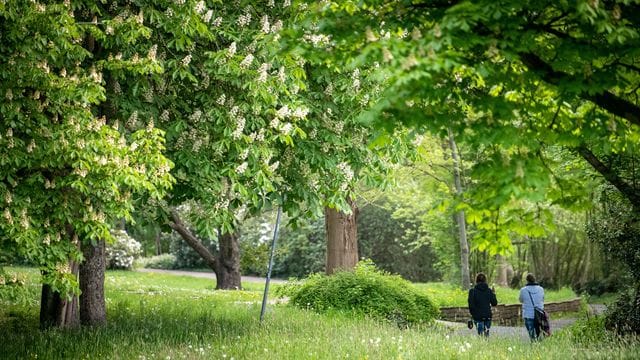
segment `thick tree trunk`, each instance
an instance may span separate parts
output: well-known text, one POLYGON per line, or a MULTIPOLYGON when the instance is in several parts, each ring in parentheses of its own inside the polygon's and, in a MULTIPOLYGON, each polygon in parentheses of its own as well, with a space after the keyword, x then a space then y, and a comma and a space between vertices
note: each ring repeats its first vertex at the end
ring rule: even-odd
MULTIPOLYGON (((40 327, 42 330, 54 327, 61 328, 73 328, 79 325, 79 309, 78 297, 74 296, 70 299, 62 298, 59 292, 55 291, 47 284, 42 284, 40 316, 40 327)), ((78 265, 73 260, 69 264, 71 274, 78 275, 78 265)))
MULTIPOLYGON (((461 281, 462 289, 466 290, 470 287, 471 283, 469 267, 469 250, 466 227, 466 220, 464 212, 461 210, 456 213, 455 217, 459 234, 459 239, 461 266, 461 281)), ((462 198, 463 192, 461 177, 461 162, 458 154, 458 150, 452 132, 449 130, 449 144, 453 162, 453 171, 456 196, 462 198)))
POLYGON ((497 270, 496 283, 499 286, 504 287, 508 286, 509 282, 508 275, 508 265, 505 258, 501 255, 496 255, 497 266, 497 270))
POLYGON ((230 234, 224 234, 219 237, 219 242, 218 267, 216 271, 217 282, 216 289, 241 289, 240 259, 239 238, 238 233, 234 233, 230 234))
POLYGON ((240 257, 239 244, 239 237, 237 233, 221 235, 219 239, 219 251, 217 256, 211 253, 202 243, 199 239, 195 237, 182 221, 176 211, 172 211, 171 216, 173 221, 169 224, 176 232, 178 232, 186 243, 199 254, 216 275, 216 289, 241 289, 240 257))
POLYGON ((83 244, 82 249, 85 260, 80 266, 79 276, 81 293, 80 298, 80 320, 82 325, 101 325, 106 323, 106 310, 104 290, 105 270, 105 240, 100 240, 96 245, 90 244, 83 244))
POLYGON ((349 270, 354 268, 358 261, 357 230, 357 214, 358 210, 354 200, 350 199, 351 213, 349 214, 329 208, 325 208, 325 225, 327 240, 326 274, 333 274, 336 270, 341 269, 349 270))

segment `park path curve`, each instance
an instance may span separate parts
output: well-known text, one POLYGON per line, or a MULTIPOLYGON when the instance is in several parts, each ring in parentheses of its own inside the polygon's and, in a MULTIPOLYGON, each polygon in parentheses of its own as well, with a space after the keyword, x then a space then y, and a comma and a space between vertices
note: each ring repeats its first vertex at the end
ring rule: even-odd
MULTIPOLYGON (((216 275, 212 272, 206 271, 196 271, 174 270, 156 269, 143 268, 139 269, 136 269, 136 271, 141 272, 148 273, 169 274, 181 276, 188 276, 202 278, 216 279, 216 275)), ((262 277, 246 276, 242 276, 241 280, 244 282, 265 283, 266 278, 262 277)), ((271 283, 285 283, 287 280, 277 279, 271 278, 271 283)))

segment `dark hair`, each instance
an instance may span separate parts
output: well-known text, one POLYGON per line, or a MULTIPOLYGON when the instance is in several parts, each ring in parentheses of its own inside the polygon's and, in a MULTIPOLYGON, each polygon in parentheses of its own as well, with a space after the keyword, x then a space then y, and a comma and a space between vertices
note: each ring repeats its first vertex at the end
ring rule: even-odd
POLYGON ((531 273, 529 273, 526 277, 527 282, 530 283, 535 283, 536 281, 536 280, 535 276, 531 273))
POLYGON ((486 275, 483 273, 478 273, 476 276, 476 283, 486 283, 487 281, 486 275))

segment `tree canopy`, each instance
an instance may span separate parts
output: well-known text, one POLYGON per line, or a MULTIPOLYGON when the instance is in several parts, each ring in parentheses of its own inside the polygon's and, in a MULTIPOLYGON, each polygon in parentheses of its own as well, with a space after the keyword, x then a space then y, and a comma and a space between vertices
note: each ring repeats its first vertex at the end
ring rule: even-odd
MULTIPOLYGON (((521 199, 558 204, 570 208, 583 208, 589 204, 590 182, 580 163, 567 160, 567 151, 584 159, 593 170, 613 185, 638 209, 640 189, 623 170, 609 164, 608 159, 637 153, 640 140, 638 93, 640 89, 640 36, 640 6, 637 1, 412 1, 324 1, 313 4, 310 13, 294 35, 315 34, 329 39, 323 46, 303 47, 310 61, 357 66, 368 64, 376 66, 378 77, 388 84, 379 99, 360 120, 385 129, 401 122, 444 136, 451 130, 457 139, 482 157, 470 171, 474 189, 459 207, 465 208, 471 222, 500 224, 521 221, 523 214, 513 200, 521 199)), ((508 238, 502 236, 503 245, 508 245, 508 238)))

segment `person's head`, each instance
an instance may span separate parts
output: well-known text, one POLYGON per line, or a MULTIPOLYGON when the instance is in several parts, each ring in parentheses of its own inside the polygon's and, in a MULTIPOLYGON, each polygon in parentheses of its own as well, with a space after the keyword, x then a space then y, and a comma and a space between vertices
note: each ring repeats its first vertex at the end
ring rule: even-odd
POLYGON ((536 279, 534 275, 530 273, 526 275, 526 281, 529 283, 535 283, 536 281, 536 279))
POLYGON ((483 273, 478 273, 476 276, 476 283, 485 283, 487 282, 487 278, 485 274, 483 273))

